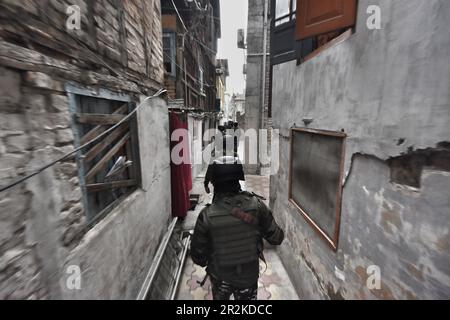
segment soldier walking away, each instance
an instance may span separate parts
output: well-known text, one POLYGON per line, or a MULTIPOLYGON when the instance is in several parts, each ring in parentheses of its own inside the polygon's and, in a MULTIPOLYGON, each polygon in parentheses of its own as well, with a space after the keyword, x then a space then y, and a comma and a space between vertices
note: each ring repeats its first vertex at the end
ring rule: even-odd
MULTIPOLYGON (((195 264, 206 267, 207 275, 211 278, 213 300, 229 300, 232 294, 235 300, 257 300, 257 296, 259 272, 259 258, 264 261, 263 250, 263 239, 267 240, 271 245, 280 245, 284 238, 284 232, 276 223, 270 209, 264 204, 262 197, 250 192, 241 191, 239 180, 244 174, 242 166, 237 163, 228 164, 224 159, 221 164, 213 166, 215 197, 214 201, 201 212, 196 223, 191 246, 191 256, 195 264)), ((206 277, 201 284, 205 285, 206 277)))

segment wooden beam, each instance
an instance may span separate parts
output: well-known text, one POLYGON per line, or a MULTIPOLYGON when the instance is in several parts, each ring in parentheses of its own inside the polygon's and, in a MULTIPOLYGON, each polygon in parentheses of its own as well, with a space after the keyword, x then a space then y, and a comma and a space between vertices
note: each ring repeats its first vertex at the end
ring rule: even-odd
POLYGON ((193 87, 190 83, 186 83, 184 79, 182 79, 182 82, 186 85, 198 96, 202 95, 201 94, 198 90, 193 87))
POLYGON ((111 148, 105 156, 86 174, 85 178, 86 182, 90 182, 98 172, 104 168, 111 159, 126 143, 130 137, 130 133, 127 133, 115 146, 111 148))
MULTIPOLYGON (((87 133, 81 140, 81 145, 83 145, 85 144, 96 137, 108 129, 103 126, 97 126, 87 133)), ((128 109, 128 105, 126 104, 119 108, 114 112, 111 114, 122 114, 126 113, 128 109)))
POLYGON ((119 127, 112 132, 105 138, 99 143, 93 147, 84 155, 83 156, 83 160, 85 164, 91 161, 103 151, 118 138, 129 129, 129 123, 125 123, 119 127))
MULTIPOLYGON (((66 80, 71 80, 89 85, 101 85, 112 90, 121 91, 126 91, 141 94, 141 87, 156 89, 161 88, 161 83, 153 79, 143 78, 133 71, 129 70, 124 70, 127 79, 120 78, 113 76, 99 73, 92 71, 87 71, 83 69, 87 54, 83 53, 80 57, 80 67, 75 64, 71 64, 44 54, 4 41, 0 41, 0 65, 16 69, 27 71, 31 71, 57 75, 57 76, 66 80)), ((64 50, 68 51, 67 45, 64 50)), ((65 91, 62 89, 58 89, 58 91, 65 91)), ((2 25, 0 23, 0 30, 2 25)))
POLYGON ((87 191, 93 193, 98 193, 98 192, 110 190, 119 188, 124 187, 132 187, 137 185, 137 184, 136 180, 126 180, 122 181, 118 181, 106 183, 92 184, 86 186, 87 191))
POLYGON ((114 5, 117 9, 118 13, 117 15, 119 26, 119 36, 120 48, 119 48, 121 55, 121 62, 123 66, 127 67, 128 61, 127 44, 126 33, 125 20, 124 5, 122 0, 113 0, 114 5))
POLYGON ((113 125, 118 123, 123 120, 126 116, 126 115, 101 114, 94 114, 78 113, 77 115, 76 113, 76 118, 77 122, 82 124, 99 125, 113 125))
POLYGON ((148 35, 147 24, 145 18, 154 16, 152 15, 154 14, 147 14, 146 6, 144 0, 140 0, 140 17, 141 23, 143 30, 143 36, 144 50, 146 69, 146 75, 150 77, 150 62, 149 60, 151 56, 149 48, 147 33, 148 35))
POLYGON ((96 6, 96 4, 92 1, 87 1, 87 18, 89 23, 88 26, 88 32, 90 39, 89 39, 91 42, 95 51, 98 51, 97 32, 97 30, 94 16, 95 14, 94 6, 96 6))

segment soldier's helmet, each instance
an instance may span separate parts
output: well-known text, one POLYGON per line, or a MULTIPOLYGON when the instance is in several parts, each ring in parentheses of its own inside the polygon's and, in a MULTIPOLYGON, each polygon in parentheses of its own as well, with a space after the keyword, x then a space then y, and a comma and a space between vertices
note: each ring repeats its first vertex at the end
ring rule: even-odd
POLYGON ((243 166, 241 161, 237 157, 229 156, 225 156, 217 159, 212 163, 212 181, 215 186, 219 184, 223 184, 233 182, 245 181, 245 176, 243 166))

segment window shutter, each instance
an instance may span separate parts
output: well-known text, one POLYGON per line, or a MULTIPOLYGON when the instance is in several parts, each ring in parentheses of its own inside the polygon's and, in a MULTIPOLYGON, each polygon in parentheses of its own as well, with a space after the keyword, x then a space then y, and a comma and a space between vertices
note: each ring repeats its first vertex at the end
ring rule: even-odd
POLYGON ((356 21, 357 4, 357 0, 297 0, 297 9, 296 36, 297 40, 301 40, 329 32, 349 27, 354 26, 356 21))

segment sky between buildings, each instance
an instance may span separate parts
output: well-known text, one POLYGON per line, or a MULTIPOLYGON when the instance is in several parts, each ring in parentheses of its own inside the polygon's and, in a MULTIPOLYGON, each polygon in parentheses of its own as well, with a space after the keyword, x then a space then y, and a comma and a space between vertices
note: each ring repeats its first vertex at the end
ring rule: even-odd
POLYGON ((220 0, 221 6, 221 22, 222 36, 219 42, 218 58, 229 60, 229 65, 230 75, 227 80, 227 93, 231 94, 236 93, 244 93, 245 87, 245 79, 243 73, 243 66, 245 63, 245 53, 243 49, 237 48, 237 30, 244 28, 246 31, 247 25, 247 20, 248 4, 247 0, 220 0))

